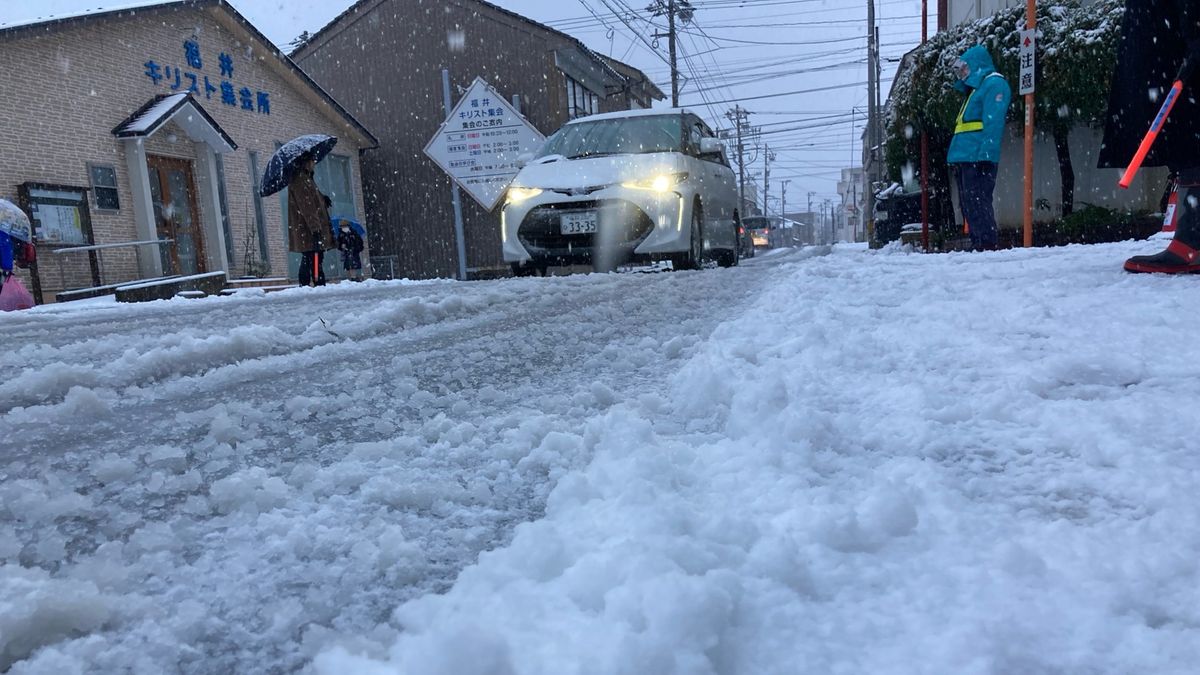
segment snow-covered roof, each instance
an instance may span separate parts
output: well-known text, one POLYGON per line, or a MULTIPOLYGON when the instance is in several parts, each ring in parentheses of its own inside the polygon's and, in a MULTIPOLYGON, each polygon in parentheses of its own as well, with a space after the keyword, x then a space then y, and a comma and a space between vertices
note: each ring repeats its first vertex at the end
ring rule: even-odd
POLYGON ((132 138, 150 136, 169 122, 174 121, 191 137, 196 140, 203 140, 217 152, 232 152, 238 148, 236 143, 188 92, 183 92, 169 95, 161 95, 151 99, 127 119, 113 129, 112 133, 119 138, 132 138))
MULTIPOLYGON (((49 24, 76 19, 94 17, 135 11, 141 9, 183 4, 186 0, 134 0, 108 7, 100 7, 67 13, 42 16, 32 16, 28 19, 5 23, 0 21, 0 34, 6 30, 36 26, 42 24, 49 24)), ((30 4, 28 9, 32 12, 37 12, 38 4, 30 4)))
POLYGON ((142 135, 150 133, 163 122, 163 118, 174 112, 175 108, 188 98, 189 94, 185 92, 168 95, 152 101, 127 121, 118 127, 115 135, 142 135))

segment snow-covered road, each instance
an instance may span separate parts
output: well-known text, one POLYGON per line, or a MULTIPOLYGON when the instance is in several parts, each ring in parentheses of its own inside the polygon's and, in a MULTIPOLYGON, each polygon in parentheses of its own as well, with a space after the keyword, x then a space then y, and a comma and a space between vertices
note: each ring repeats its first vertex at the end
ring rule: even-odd
MULTIPOLYGON (((6 349, 0 353, 0 424, 6 431, 0 461, 0 561, 0 670, 41 646, 85 633, 91 637, 60 643, 63 652, 102 671, 241 673, 294 671, 330 641, 367 634, 406 599, 444 590, 480 551, 505 544, 516 524, 538 517, 559 476, 588 464, 593 442, 582 433, 587 422, 617 401, 665 390, 671 375, 718 324, 741 315, 779 267, 762 261, 735 269, 672 274, 583 276, 476 283, 367 284, 257 296, 0 316, 6 349)), ((16 668, 44 672, 56 654, 48 649, 39 660, 16 668)))
POLYGON ((598 276, 297 291, 277 296, 1 316, 0 401, 0 665, 16 673, 265 673, 465 675, 719 674, 1194 675, 1200 668, 1200 374, 1200 278, 1124 274, 1123 258, 1160 249, 1162 242, 939 255, 838 247, 829 255, 782 252, 733 269, 643 276, 598 276))

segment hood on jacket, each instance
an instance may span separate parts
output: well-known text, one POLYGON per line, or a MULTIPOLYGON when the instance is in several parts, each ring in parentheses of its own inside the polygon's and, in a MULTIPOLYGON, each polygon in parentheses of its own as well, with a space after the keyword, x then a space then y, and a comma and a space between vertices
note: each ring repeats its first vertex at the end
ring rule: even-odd
POLYGON ((963 53, 960 59, 967 64, 970 70, 969 74, 964 80, 956 80, 954 86, 960 91, 964 91, 968 88, 978 89, 986 77, 996 71, 992 58, 985 46, 977 45, 970 48, 963 53))

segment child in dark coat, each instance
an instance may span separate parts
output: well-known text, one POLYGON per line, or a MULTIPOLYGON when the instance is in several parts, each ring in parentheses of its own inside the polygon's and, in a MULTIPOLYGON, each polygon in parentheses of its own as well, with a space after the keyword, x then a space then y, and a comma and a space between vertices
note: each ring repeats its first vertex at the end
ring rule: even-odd
POLYGON ((337 238, 338 247, 342 255, 343 267, 348 277, 356 281, 363 281, 361 254, 364 248, 363 238, 350 226, 349 222, 344 219, 340 221, 340 226, 337 238))

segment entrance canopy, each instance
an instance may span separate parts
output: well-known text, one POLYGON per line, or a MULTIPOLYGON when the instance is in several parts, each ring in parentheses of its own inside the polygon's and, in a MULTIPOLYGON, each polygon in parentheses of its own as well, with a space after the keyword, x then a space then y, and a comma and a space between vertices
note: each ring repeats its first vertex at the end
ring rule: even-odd
POLYGON ((238 146, 189 92, 154 97, 111 132, 124 144, 138 240, 157 242, 152 246, 139 246, 139 269, 143 278, 156 278, 168 274, 228 270, 227 240, 224 233, 225 209, 221 199, 220 155, 234 152, 238 146), (172 123, 194 142, 194 159, 148 156, 144 140, 172 123))
POLYGON ((188 92, 155 96, 112 131, 117 138, 128 139, 150 136, 168 123, 173 122, 185 132, 193 141, 206 143, 216 153, 224 154, 236 151, 237 145, 232 139, 188 92))

